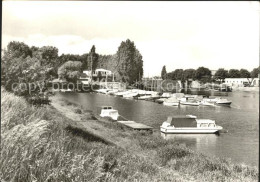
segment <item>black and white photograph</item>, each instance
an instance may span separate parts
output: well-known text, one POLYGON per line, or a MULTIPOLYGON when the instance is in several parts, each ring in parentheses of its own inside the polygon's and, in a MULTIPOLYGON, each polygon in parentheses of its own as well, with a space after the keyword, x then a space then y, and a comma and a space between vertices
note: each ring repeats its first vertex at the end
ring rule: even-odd
POLYGON ((259 182, 259 88, 260 68, 259 64, 260 50, 260 5, 259 1, 37 1, 3 0, 2 4, 1 63, 0 182, 7 182, 188 182, 192 181, 197 182, 259 182))

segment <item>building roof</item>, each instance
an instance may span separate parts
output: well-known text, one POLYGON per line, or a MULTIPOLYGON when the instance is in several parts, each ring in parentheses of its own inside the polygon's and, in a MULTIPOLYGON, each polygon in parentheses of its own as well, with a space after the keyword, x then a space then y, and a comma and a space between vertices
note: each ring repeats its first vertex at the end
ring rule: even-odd
POLYGON ((99 69, 94 70, 96 71, 100 71, 107 72, 112 72, 110 70, 106 70, 101 68, 99 69))

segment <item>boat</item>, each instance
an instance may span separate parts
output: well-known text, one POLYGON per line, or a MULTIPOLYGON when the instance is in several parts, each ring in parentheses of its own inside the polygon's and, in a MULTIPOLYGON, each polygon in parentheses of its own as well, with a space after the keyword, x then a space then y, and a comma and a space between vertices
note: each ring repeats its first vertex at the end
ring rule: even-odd
POLYGON ((143 100, 148 99, 152 97, 151 94, 146 94, 144 95, 136 98, 139 100, 143 100))
POLYGON ((202 100, 206 100, 204 101, 211 103, 215 103, 221 98, 217 97, 212 97, 210 96, 209 98, 205 98, 202 100))
POLYGON ((110 95, 115 95, 115 93, 119 92, 119 91, 115 89, 116 90, 110 90, 106 93, 110 95))
POLYGON ((125 95, 124 93, 123 98, 133 98, 133 97, 138 95, 138 93, 136 92, 131 92, 126 94, 125 95))
POLYGON ((72 92, 72 89, 68 88, 66 89, 60 89, 60 92, 66 92, 64 93, 68 92, 72 92))
POLYGON ((168 106, 179 106, 179 100, 177 98, 173 97, 172 97, 168 99, 166 99, 163 103, 163 105, 168 106))
POLYGON ((218 105, 231 105, 232 101, 230 101, 226 99, 221 98, 217 100, 216 103, 218 105))
POLYGON ((166 92, 164 92, 161 96, 161 98, 168 98, 172 97, 172 93, 166 92))
POLYGON ((209 106, 214 106, 214 103, 210 102, 207 101, 203 99, 204 100, 200 101, 200 105, 209 106))
POLYGON ((180 104, 185 105, 197 106, 201 105, 199 104, 201 103, 195 100, 190 100, 187 98, 181 98, 180 100, 180 104))
POLYGON ((130 93, 127 91, 120 91, 122 92, 118 92, 114 94, 116 96, 123 97, 123 95, 130 93))
POLYGON ((168 99, 166 98, 159 98, 161 99, 157 99, 154 101, 158 103, 161 104, 166 100, 168 99))
POLYGON ((112 108, 114 107, 110 106, 102 106, 100 107, 99 108, 100 116, 103 117, 109 117, 113 119, 113 120, 117 120, 119 116, 118 111, 112 108))
POLYGON ((155 92, 153 93, 152 94, 150 98, 146 98, 145 100, 150 101, 155 101, 156 99, 160 99, 161 97, 159 93, 155 92))
POLYGON ((166 119, 168 120, 164 122, 163 123, 160 128, 161 132, 168 134, 210 134, 217 133, 221 130, 224 129, 220 126, 216 125, 214 120, 206 119, 196 119, 198 118, 191 115, 187 115, 185 116, 170 116, 166 119))

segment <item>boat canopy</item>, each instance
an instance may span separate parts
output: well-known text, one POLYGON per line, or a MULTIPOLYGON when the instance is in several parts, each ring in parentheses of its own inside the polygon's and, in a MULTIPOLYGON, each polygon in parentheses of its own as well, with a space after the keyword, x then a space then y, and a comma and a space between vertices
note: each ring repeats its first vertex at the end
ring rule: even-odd
POLYGON ((169 124, 174 126, 175 127, 197 127, 197 125, 196 118, 188 116, 184 116, 180 115, 182 116, 168 116, 166 123, 167 121, 169 124))
POLYGON ((209 124, 215 124, 215 121, 214 120, 206 119, 196 119, 197 123, 200 124, 208 123, 209 124))

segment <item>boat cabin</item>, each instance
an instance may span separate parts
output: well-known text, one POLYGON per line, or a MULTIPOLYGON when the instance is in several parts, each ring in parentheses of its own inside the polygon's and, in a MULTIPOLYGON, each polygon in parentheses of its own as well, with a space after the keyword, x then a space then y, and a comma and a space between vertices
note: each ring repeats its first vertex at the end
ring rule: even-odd
POLYGON ((197 121, 197 128, 215 128, 216 126, 215 121, 214 120, 206 119, 199 119, 195 120, 197 121))
POLYGON ((171 126, 173 126, 177 128, 178 127, 197 127, 197 125, 196 118, 189 115, 184 116, 180 115, 182 116, 169 116, 167 119, 166 123, 167 123, 171 126))
POLYGON ((215 128, 216 126, 215 122, 214 120, 206 119, 197 119, 196 116, 191 115, 187 115, 185 116, 169 116, 167 119, 166 123, 168 123, 168 126, 173 126, 176 128, 195 127, 200 128, 215 128))
POLYGON ((103 117, 109 117, 113 119, 113 120, 117 120, 119 116, 118 111, 112 108, 114 107, 110 106, 100 106, 102 107, 98 107, 98 113, 100 113, 100 116, 103 117))

